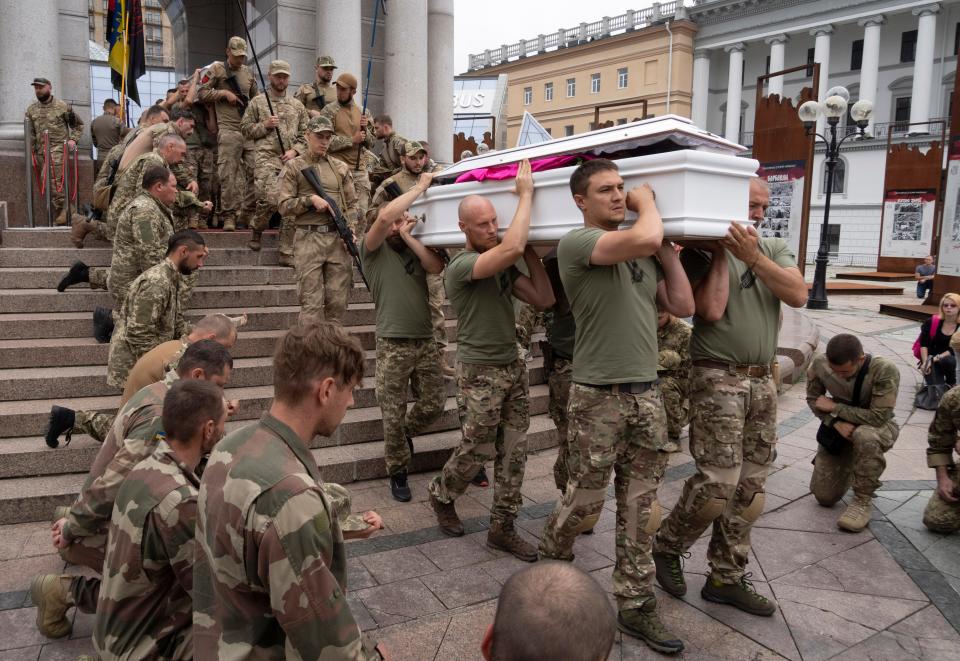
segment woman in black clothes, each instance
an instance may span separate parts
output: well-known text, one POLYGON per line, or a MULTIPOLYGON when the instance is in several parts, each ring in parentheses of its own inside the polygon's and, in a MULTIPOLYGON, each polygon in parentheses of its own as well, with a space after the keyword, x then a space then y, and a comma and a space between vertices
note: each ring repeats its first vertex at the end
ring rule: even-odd
POLYGON ((921 326, 920 339, 921 369, 927 383, 946 383, 952 387, 956 384, 956 375, 957 361, 949 342, 957 329, 960 310, 960 294, 946 293, 940 301, 939 324, 935 333, 931 336, 932 318, 925 321, 921 326))

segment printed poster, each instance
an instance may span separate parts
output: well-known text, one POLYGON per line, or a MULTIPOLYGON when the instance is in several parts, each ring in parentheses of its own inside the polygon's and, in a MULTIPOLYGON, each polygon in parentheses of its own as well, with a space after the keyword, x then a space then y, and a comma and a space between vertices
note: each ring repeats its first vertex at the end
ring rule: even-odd
POLYGON ((759 167, 758 176, 767 182, 770 194, 770 204, 758 228, 760 236, 781 238, 785 240, 795 255, 799 255, 806 167, 805 160, 797 160, 763 164, 759 167))
POLYGON ((884 199, 882 221, 882 234, 880 255, 884 257, 922 258, 930 254, 936 207, 936 192, 933 188, 924 190, 887 190, 884 199))
POLYGON ((944 205, 940 243, 940 253, 937 260, 938 273, 955 276, 960 276, 960 136, 953 136, 950 142, 946 181, 944 191, 944 205))

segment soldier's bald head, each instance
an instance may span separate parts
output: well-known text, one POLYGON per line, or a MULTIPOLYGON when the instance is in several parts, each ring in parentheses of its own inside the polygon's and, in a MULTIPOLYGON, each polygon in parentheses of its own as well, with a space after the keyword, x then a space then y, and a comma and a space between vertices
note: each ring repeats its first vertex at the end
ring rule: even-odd
POLYGON ((483 197, 478 195, 468 195, 461 200, 458 209, 458 216, 461 221, 468 222, 491 212, 495 213, 494 207, 490 201, 483 197))

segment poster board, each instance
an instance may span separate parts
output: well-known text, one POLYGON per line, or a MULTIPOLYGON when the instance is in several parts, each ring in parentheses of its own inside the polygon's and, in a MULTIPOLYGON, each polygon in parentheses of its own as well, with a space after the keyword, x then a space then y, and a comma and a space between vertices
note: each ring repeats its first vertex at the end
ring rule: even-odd
MULTIPOLYGON (((939 276, 960 277, 960 135, 953 135, 949 145, 942 220, 942 226, 937 264, 939 276)), ((954 288, 945 291, 955 291, 954 288)), ((938 277, 935 282, 942 280, 938 277)))
POLYGON ((760 164, 758 176, 767 182, 770 194, 770 204, 758 228, 761 237, 771 237, 784 239, 796 256, 800 254, 801 246, 801 238, 803 226, 803 205, 806 198, 807 160, 794 160, 760 164))
POLYGON ((907 258, 921 260, 932 252, 934 228, 936 214, 937 192, 936 188, 913 190, 889 190, 885 192, 882 215, 881 254, 886 257, 907 258))

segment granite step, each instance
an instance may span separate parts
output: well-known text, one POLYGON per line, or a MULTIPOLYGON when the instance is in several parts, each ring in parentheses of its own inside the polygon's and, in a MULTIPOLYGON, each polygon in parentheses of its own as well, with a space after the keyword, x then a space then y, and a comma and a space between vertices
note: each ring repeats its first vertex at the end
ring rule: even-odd
MULTIPOLYGON (((109 266, 113 249, 104 247, 78 249, 71 248, 14 248, 0 250, 0 268, 60 267, 66 269, 79 260, 90 266, 109 266)), ((211 248, 209 256, 205 261, 205 266, 277 266, 278 254, 276 250, 264 250, 254 252, 244 247, 232 247, 230 248, 211 248)))
MULTIPOLYGON (((279 266, 253 266, 242 268, 234 266, 204 266, 199 272, 199 286, 222 286, 285 285, 296 284, 295 269, 279 266)), ((0 268, 0 290, 40 289, 49 290, 55 289, 67 270, 60 267, 38 267, 36 268, 0 268)), ((69 289, 68 293, 82 292, 87 289, 86 285, 76 285, 69 289)))
MULTIPOLYGON (((4 228, 0 234, 3 248, 60 248, 76 250, 70 238, 70 230, 66 228, 4 228)), ((251 234, 249 230, 242 230, 234 232, 224 232, 220 230, 200 230, 208 247, 217 249, 226 248, 245 248, 251 234)), ((266 230, 263 235, 261 242, 264 250, 277 248, 278 230, 266 230)), ((85 246, 82 251, 94 248, 109 248, 111 244, 94 239, 91 234, 85 241, 85 246)))
MULTIPOLYGON (((0 525, 49 520, 55 507, 70 504, 79 492, 85 478, 82 472, 50 475, 32 475, 0 479, 0 525)), ((325 480, 348 484, 353 481, 384 477, 386 473, 383 457, 382 442, 378 440, 350 445, 324 445, 313 450, 325 480)), ((413 464, 413 473, 440 469, 460 440, 460 432, 456 427, 416 436, 413 464)), ((539 412, 532 416, 527 439, 530 452, 556 446, 555 426, 545 413, 539 412)), ((85 455, 91 462, 96 449, 80 442, 76 453, 85 455)), ((64 454, 64 449, 54 451, 44 450, 38 453, 47 457, 64 454)), ((67 462, 73 459, 52 459, 67 462)))

